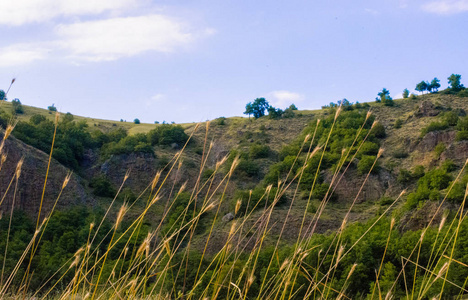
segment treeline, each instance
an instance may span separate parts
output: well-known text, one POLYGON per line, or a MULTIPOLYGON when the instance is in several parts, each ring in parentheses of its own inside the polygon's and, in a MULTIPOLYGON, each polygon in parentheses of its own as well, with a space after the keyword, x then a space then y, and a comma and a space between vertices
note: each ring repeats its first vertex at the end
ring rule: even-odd
MULTIPOLYGON (((167 124, 158 125, 157 127, 146 134, 141 133, 130 136, 124 128, 117 128, 105 133, 97 129, 91 130, 85 121, 75 121, 72 114, 68 113, 59 119, 57 127, 53 121, 41 115, 35 115, 31 116, 28 122, 18 121, 12 133, 15 137, 32 146, 47 153, 51 150, 53 135, 56 126, 56 133, 54 145, 53 157, 66 166, 78 172, 83 161, 86 149, 98 150, 102 158, 106 158, 112 155, 127 154, 136 152, 154 154, 153 146, 166 146, 181 147, 187 142, 188 137, 181 125, 167 124)), ((6 128, 8 122, 12 116, 3 110, 0 110, 0 125, 6 128)))

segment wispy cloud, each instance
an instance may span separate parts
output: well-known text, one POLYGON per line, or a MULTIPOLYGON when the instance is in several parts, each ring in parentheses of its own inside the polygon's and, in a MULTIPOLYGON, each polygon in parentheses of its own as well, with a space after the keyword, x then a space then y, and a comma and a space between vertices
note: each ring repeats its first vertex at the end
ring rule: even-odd
POLYGON ((301 102, 304 98, 304 96, 300 94, 285 90, 276 90, 278 91, 273 91, 267 94, 268 98, 269 98, 268 101, 274 106, 276 106, 280 108, 285 108, 292 104, 293 103, 301 102))
POLYGON ((76 0, 66 1, 48 0, 16 0, 14 1, 0 1, 0 24, 12 26, 17 26, 30 23, 46 22, 58 17, 65 17, 89 15, 94 15, 103 13, 109 11, 117 11, 137 6, 139 1, 133 0, 76 0))
POLYGON ((468 0, 437 0, 439 1, 434 1, 427 3, 422 6, 422 9, 427 12, 432 13, 443 15, 447 15, 459 13, 466 12, 468 11, 468 0))
POLYGON ((379 11, 374 9, 366 8, 364 9, 366 13, 373 15, 379 15, 379 11))
POLYGON ((0 49, 0 67, 6 67, 24 65, 31 63, 35 61, 44 59, 47 54, 47 49, 46 49, 34 44, 17 44, 1 48, 0 49))
POLYGON ((119 18, 113 18, 104 20, 84 22, 59 26, 56 31, 59 38, 61 47, 69 51, 70 55, 75 58, 91 61, 108 61, 136 55, 146 51, 167 52, 172 52, 176 49, 186 46, 192 42, 198 37, 208 31, 197 32, 191 29, 183 23, 172 19, 163 15, 150 15, 146 16, 119 18))

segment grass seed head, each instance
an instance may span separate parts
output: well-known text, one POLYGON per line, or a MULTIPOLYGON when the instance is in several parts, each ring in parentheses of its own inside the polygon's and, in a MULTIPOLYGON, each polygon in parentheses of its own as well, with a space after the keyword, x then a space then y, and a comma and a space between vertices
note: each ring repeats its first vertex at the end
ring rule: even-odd
POLYGON ((125 204, 123 204, 119 210, 116 220, 116 225, 115 223, 116 228, 118 228, 123 219, 124 216, 128 209, 128 206, 125 204))
POLYGON ((62 189, 63 189, 67 186, 72 175, 72 172, 69 172, 66 176, 62 185, 62 189))
POLYGON ((379 148, 377 156, 377 158, 381 157, 382 153, 383 155, 384 149, 383 148, 379 148))
POLYGON ((241 198, 240 200, 239 198, 236 203, 235 210, 235 214, 236 216, 241 206, 242 202, 241 198))
POLYGON ((444 214, 441 219, 441 221, 439 225, 438 231, 440 232, 444 225, 446 221, 447 217, 447 213, 444 213, 444 214))
POLYGON ((0 162, 2 164, 6 161, 7 157, 7 155, 2 153, 1 155, 0 162))
POLYGON ((157 184, 159 180, 162 173, 160 172, 162 171, 158 171, 153 179, 151 189, 153 191, 157 184))
POLYGON ((346 280, 348 280, 351 276, 355 270, 357 265, 356 263, 354 264, 353 264, 347 276, 346 280))
POLYGON ((21 171, 24 160, 24 158, 21 158, 17 165, 15 173, 17 178, 19 178, 21 174, 21 171))

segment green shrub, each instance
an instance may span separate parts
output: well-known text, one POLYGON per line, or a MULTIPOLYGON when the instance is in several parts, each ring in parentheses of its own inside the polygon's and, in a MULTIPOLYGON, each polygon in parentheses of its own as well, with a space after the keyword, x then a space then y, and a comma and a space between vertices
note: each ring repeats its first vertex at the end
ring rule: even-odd
POLYGON ((253 159, 264 158, 268 157, 270 153, 270 149, 267 145, 263 145, 255 144, 257 145, 252 145, 249 149, 249 157, 253 159))
POLYGON ((400 149, 396 149, 393 153, 393 157, 397 158, 399 159, 408 157, 409 154, 402 148, 398 148, 400 149))
POLYGON ((434 121, 436 122, 432 122, 426 127, 421 130, 421 137, 424 137, 428 132, 445 130, 446 129, 450 126, 449 125, 447 122, 438 122, 434 121))
POLYGON ((386 133, 385 128, 380 122, 377 122, 374 126, 372 130, 373 134, 378 138, 384 138, 386 137, 386 133))
POLYGON ((47 107, 48 110, 52 112, 56 112, 57 110, 57 109, 54 105, 53 103, 52 105, 47 107))
POLYGON ((219 126, 225 125, 226 119, 225 117, 220 117, 216 119, 215 120, 215 124, 217 125, 221 125, 219 126))
POLYGON ((449 111, 444 114, 442 118, 444 122, 448 124, 449 126, 453 126, 457 125, 459 117, 457 113, 458 112, 453 111, 449 111))
POLYGON ((92 189, 93 187, 93 194, 97 196, 104 197, 108 197, 112 198, 116 195, 116 191, 112 184, 106 176, 102 175, 98 175, 91 180, 90 184, 89 184, 92 189))
POLYGON ((188 136, 180 125, 163 124, 148 132, 148 141, 153 145, 170 145, 174 143, 178 145, 182 145, 186 143, 188 139, 188 136))
POLYGON ((19 99, 18 98, 14 98, 16 99, 13 99, 11 103, 12 103, 12 110, 13 114, 23 114, 24 112, 22 105, 19 99))
POLYGON ((424 176, 425 174, 425 170, 424 166, 420 165, 418 165, 414 167, 413 173, 413 177, 417 179, 418 179, 424 176))
MULTIPOLYGON (((376 158, 375 156, 363 156, 358 163, 357 168, 359 173, 362 174, 367 174, 371 169, 373 165, 376 158)), ((378 160, 375 164, 374 168, 372 169, 372 173, 374 173, 378 172, 379 166, 378 160)))
POLYGON ((435 148, 434 147, 434 152, 437 158, 440 158, 440 155, 444 152, 446 148, 445 144, 441 142, 442 143, 437 144, 435 148))
POLYGON ((402 120, 398 118, 398 119, 395 120, 394 127, 396 129, 398 129, 402 127, 403 122, 402 120))
POLYGON ((413 179, 413 176, 411 172, 405 169, 400 169, 397 179, 398 182, 402 184, 406 184, 410 183, 413 179))
POLYGON ((134 124, 140 124, 140 120, 137 118, 134 119, 134 124))
POLYGON ((464 131, 458 131, 456 134, 455 140, 458 141, 468 140, 468 130, 464 131))

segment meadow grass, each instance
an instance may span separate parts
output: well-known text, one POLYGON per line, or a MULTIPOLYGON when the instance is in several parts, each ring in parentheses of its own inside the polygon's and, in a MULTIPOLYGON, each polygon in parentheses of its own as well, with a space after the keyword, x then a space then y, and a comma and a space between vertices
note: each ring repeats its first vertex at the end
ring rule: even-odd
MULTIPOLYGON (((229 229, 221 246, 213 252, 209 247, 220 222, 222 204, 227 201, 227 191, 240 158, 236 156, 229 167, 227 156, 219 160, 208 178, 201 176, 207 167, 213 143, 208 140, 209 122, 206 123, 202 157, 198 175, 190 185, 182 184, 179 188, 169 178, 180 171, 183 153, 188 145, 188 141, 166 166, 154 175, 143 192, 132 202, 125 202, 116 208, 117 200, 128 177, 128 172, 100 222, 89 224, 87 242, 49 278, 43 278, 41 287, 31 291, 29 285, 36 273, 31 264, 55 210, 55 205, 60 199, 60 194, 44 217, 42 206, 49 169, 46 175, 34 233, 12 271, 8 275, 4 272, 8 251, 12 218, 15 207, 13 202, 9 211, 10 225, 8 229, 6 247, 3 252, 3 265, 0 284, 0 298, 5 299, 257 299, 351 299, 347 292, 362 262, 356 260, 344 271, 340 266, 361 247, 364 239, 385 219, 392 219, 387 229, 383 254, 375 266, 375 280, 370 291, 364 285, 360 297, 371 299, 391 299, 397 297, 408 299, 446 298, 447 287, 455 288, 459 299, 467 296, 466 279, 462 286, 450 280, 448 275, 454 266, 468 268, 467 264, 454 258, 457 243, 461 238, 461 226, 466 221, 465 198, 448 224, 445 216, 439 226, 434 241, 429 243, 430 259, 421 263, 420 257, 427 231, 435 226, 434 219, 445 201, 445 197, 415 244, 409 245, 410 255, 401 258, 401 267, 392 282, 383 284, 387 250, 392 242, 396 220, 391 217, 391 212, 404 196, 405 190, 355 238, 350 242, 345 233, 350 226, 349 217, 373 169, 383 153, 381 148, 371 168, 367 173, 356 195, 349 195, 349 207, 338 230, 331 234, 331 242, 327 244, 317 242, 317 226, 332 196, 371 131, 359 140, 369 113, 350 147, 342 150, 342 156, 334 171, 329 188, 313 215, 309 211, 313 192, 320 174, 322 162, 341 108, 338 108, 332 126, 323 145, 312 147, 317 138, 316 131, 306 136, 285 181, 280 179, 276 186, 270 185, 265 188, 260 200, 251 205, 252 198, 235 199, 235 219, 228 224, 229 229), (320 160, 309 193, 296 241, 287 252, 283 251, 285 232, 304 172, 311 158, 319 156, 320 160), (272 214, 280 199, 287 193, 290 201, 278 235, 271 235, 272 214), (146 233, 142 228, 149 211, 159 202, 165 202, 161 221, 146 233), (201 225, 207 223, 206 215, 210 216, 201 251, 194 255, 197 231, 201 225), (168 220, 179 198, 186 192, 190 195, 187 205, 174 219, 168 220), (405 287, 403 294, 396 297, 395 290, 398 285, 405 287), (119 248, 116 260, 109 261, 109 254, 119 248), (127 217, 132 210, 139 212, 131 220, 127 217), (105 220, 112 223, 111 229, 103 226, 105 220), (341 282, 337 278, 341 272, 346 272, 341 282), (163 194, 162 190, 169 187, 170 195, 163 194), (305 154, 305 160, 301 163, 300 156, 305 154), (26 262, 25 272, 19 272, 26 262), (135 209, 143 203, 143 209, 135 209), (266 240, 272 246, 267 249, 266 240), (253 213, 260 210, 260 215, 253 213)), ((21 175, 21 160, 8 186, 16 196, 18 181, 21 175)), ((5 131, 0 147, 0 155, 6 155, 4 145, 14 126, 10 125, 5 131)), ((64 178, 62 190, 66 188, 70 175, 64 178)), ((49 159, 49 167, 54 147, 52 143, 49 159)), ((58 113, 55 120, 55 131, 58 125, 58 113)), ((465 163, 454 184, 464 171, 465 163)), ((197 130, 204 130, 197 125, 192 134, 197 130)))

